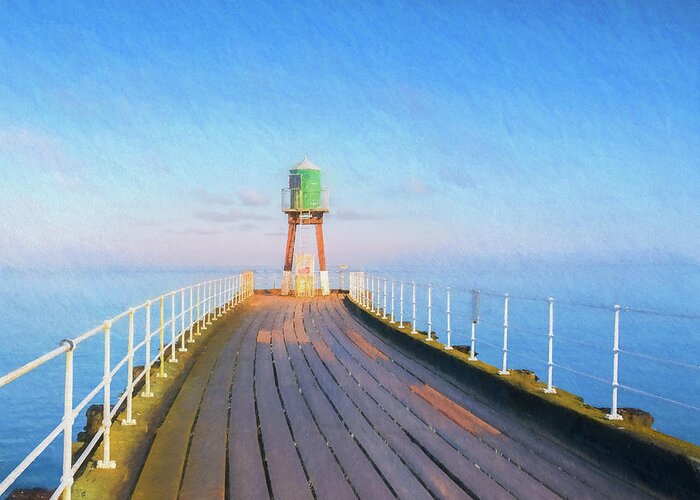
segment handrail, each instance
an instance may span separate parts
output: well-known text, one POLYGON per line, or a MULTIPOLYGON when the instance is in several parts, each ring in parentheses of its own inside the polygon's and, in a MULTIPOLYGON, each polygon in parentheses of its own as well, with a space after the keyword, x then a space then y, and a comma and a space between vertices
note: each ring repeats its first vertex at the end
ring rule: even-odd
POLYGON ((57 498, 62 495, 64 500, 70 500, 74 477, 81 465, 95 450, 99 442, 103 441, 103 457, 97 463, 97 468, 113 468, 117 466, 110 456, 110 428, 122 405, 126 404, 125 413, 127 418, 122 421, 122 425, 132 425, 136 423, 132 416, 132 397, 136 385, 145 379, 143 397, 153 397, 151 390, 150 372, 156 360, 160 359, 158 375, 167 377, 165 351, 171 350, 169 361, 175 361, 176 342, 181 341, 180 352, 186 351, 185 343, 193 343, 198 335, 225 312, 239 305, 253 294, 255 285, 255 272, 248 271, 221 278, 205 281, 170 291, 147 300, 137 306, 131 307, 72 339, 63 340, 60 346, 28 362, 16 369, 0 377, 0 388, 18 379, 65 353, 64 411, 62 420, 0 483, 0 495, 6 492, 23 472, 38 458, 59 435, 63 434, 63 472, 59 483, 51 498, 57 498), (104 352, 104 372, 102 378, 77 405, 73 405, 73 353, 81 343, 102 333, 104 352), (72 447, 73 424, 76 417, 101 391, 104 395, 102 425, 77 460, 73 462, 72 447), (112 366, 110 337, 113 325, 128 318, 129 322, 127 353, 112 366), (125 365, 129 368, 128 381, 115 405, 112 404, 111 392, 113 379, 125 365), (135 326, 134 313, 145 309, 144 340, 134 345, 135 326), (146 361, 143 372, 135 379, 132 374, 134 355, 144 347, 146 352, 146 361), (154 306, 158 307, 158 326, 153 330, 151 323, 151 311, 154 306), (170 320, 164 321, 165 298, 171 298, 170 320), (158 339, 159 347, 155 356, 151 352, 151 344, 154 338, 158 339), (165 344, 165 327, 172 329, 171 343, 165 344), (188 307, 184 307, 186 294, 188 298, 188 307), (181 326, 176 334, 178 319, 181 326), (175 314, 179 304, 180 313, 175 314), (174 300, 180 294, 180 301, 174 300))
MULTIPOLYGON (((526 369, 544 369, 546 384, 542 391, 547 394, 557 393, 553 381, 554 367, 604 383, 610 388, 609 396, 611 403, 607 419, 619 420, 623 418, 618 406, 618 389, 631 392, 695 412, 700 412, 700 407, 662 394, 658 394, 618 381, 620 356, 643 359, 648 362, 662 363, 684 371, 691 377, 696 377, 700 365, 661 358, 653 345, 649 354, 620 348, 621 315, 643 314, 667 319, 695 321, 700 320, 700 315, 639 309, 617 305, 609 305, 516 294, 500 293, 495 291, 462 286, 443 287, 382 275, 375 271, 355 271, 349 273, 349 298, 369 313, 396 324, 399 329, 405 328, 410 317, 410 333, 416 334, 417 307, 426 312, 422 321, 426 325, 427 341, 433 341, 434 324, 437 312, 445 326, 446 342, 442 348, 449 350, 453 348, 452 339, 455 333, 451 328, 452 324, 465 325, 459 327, 471 331, 462 333, 468 338, 469 361, 477 361, 477 345, 487 346, 486 352, 492 357, 494 352, 499 352, 500 359, 489 360, 499 364, 499 375, 505 377, 510 375, 508 360, 509 352, 526 362, 526 369), (557 329, 557 342, 593 347, 610 355, 611 378, 607 370, 604 376, 583 372, 560 362, 554 363, 555 330, 554 325, 555 305, 560 305, 601 310, 609 316, 609 332, 612 349, 567 336, 571 329, 564 327, 557 329), (528 312, 527 302, 534 302, 545 306, 538 310, 544 320, 539 328, 530 326, 530 320, 521 325, 523 312, 528 312), (490 306, 486 320, 482 317, 480 296, 490 297, 490 306), (521 343, 525 336, 527 342, 515 349, 509 343, 509 331, 513 342, 516 337, 521 343), (534 341, 539 337, 544 348, 540 359, 537 355, 534 341), (455 295, 462 293, 461 310, 455 312, 455 295), (416 305, 416 288, 422 289, 423 304, 416 305), (434 290, 442 290, 441 298, 444 302, 436 305, 434 290), (494 334, 501 336, 502 345, 494 344, 494 334), (513 314, 516 310, 521 317, 511 325, 513 314), (481 335, 477 335, 477 326, 482 324, 489 328, 482 328, 481 335), (404 314, 405 305, 409 312, 404 314), (496 298, 500 303, 493 304, 496 298)), ((594 358, 582 358, 583 363, 600 360, 600 353, 594 358)), ((572 334, 580 337, 580 331, 575 327, 572 334)), ((689 419, 696 419, 696 415, 689 415, 689 419)))

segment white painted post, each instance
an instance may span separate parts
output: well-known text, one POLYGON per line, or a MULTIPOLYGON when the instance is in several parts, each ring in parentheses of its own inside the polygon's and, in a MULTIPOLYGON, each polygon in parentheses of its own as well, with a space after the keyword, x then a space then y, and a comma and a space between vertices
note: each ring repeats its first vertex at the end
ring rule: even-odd
POLYGON ((127 340, 127 385, 126 414, 126 418, 121 420, 121 424, 127 426, 135 425, 137 423, 133 418, 132 400, 133 398, 133 361, 134 353, 133 349, 134 339, 134 310, 132 307, 129 311, 128 342, 127 340))
POLYGON ((476 326, 479 321, 479 290, 472 289, 472 309, 471 328, 471 332, 470 357, 467 359, 470 361, 476 361, 477 359, 476 355, 475 344, 476 326))
POLYGON ((111 323, 106 321, 103 325, 104 333, 104 350, 103 393, 103 417, 102 421, 103 437, 103 459, 98 461, 97 468, 106 468, 111 469, 116 467, 116 463, 110 459, 111 402, 111 380, 110 339, 111 323))
POLYGON ((147 299, 146 305, 145 344, 145 356, 146 358, 144 367, 145 373, 145 389, 142 393, 142 397, 153 397, 153 393, 151 391, 151 381, 150 374, 152 362, 151 361, 151 301, 147 299))
POLYGON ((416 328, 416 286, 415 281, 412 281, 412 329, 411 334, 416 334, 417 333, 416 328))
POLYGON ((159 309, 160 313, 159 336, 159 372, 157 375, 158 378, 167 378, 167 374, 165 371, 165 362, 164 329, 164 295, 159 298, 160 305, 159 309))
POLYGON ((181 308, 181 314, 180 312, 181 320, 181 346, 179 350, 181 352, 187 352, 185 345, 186 340, 185 335, 185 311, 184 288, 180 290, 181 302, 180 300, 181 308))
POLYGON ((375 276, 371 276, 371 285, 370 306, 370 312, 375 312, 375 276))
POLYGON ((550 297, 549 299, 549 320, 548 343, 548 378, 547 387, 544 391, 545 393, 552 394, 556 393, 556 390, 553 386, 552 380, 553 376, 553 350, 554 328, 554 299, 550 297))
POLYGON ((381 280, 379 275, 377 275, 376 280, 376 292, 377 298, 375 310, 375 314, 380 317, 381 311, 381 280))
POLYGON ((387 313, 386 315, 387 309, 387 280, 388 279, 384 278, 383 289, 383 312, 382 319, 387 319, 387 313))
POLYGON ((218 290, 219 292, 217 297, 218 307, 218 312, 217 317, 221 317, 223 314, 223 292, 224 294, 223 285, 223 279, 219 279, 218 282, 218 290))
POLYGON ((173 363, 177 363, 178 361, 175 354, 176 350, 175 320, 175 294, 173 291, 171 294, 171 350, 170 348, 171 353, 169 361, 173 363))
POLYGON ((212 281, 208 281, 206 285, 207 287, 206 298, 205 311, 206 325, 210 325, 212 320, 211 319, 211 314, 212 292, 212 281))
POLYGON ((202 325, 201 330, 207 330, 207 312, 208 290, 208 282, 202 283, 202 314, 201 323, 202 325))
POLYGON ((194 313, 193 308, 193 298, 194 288, 192 285, 189 289, 189 336, 188 343, 195 343, 194 336, 194 324, 193 317, 194 313))
POLYGON ((428 286, 428 293, 427 298, 428 302, 427 321, 427 341, 433 341, 432 332, 432 286, 430 283, 428 286))
POLYGON ((606 417, 611 420, 621 420, 624 418, 618 412, 618 404, 617 397, 618 387, 619 349, 619 322, 620 306, 615 304, 614 309, 614 334, 613 357, 613 369, 612 392, 612 401, 611 412, 606 417))
POLYGON ((394 324, 395 322, 395 316, 394 312, 395 310, 394 306, 395 298, 395 281, 393 278, 391 281, 391 316, 390 323, 394 324))
POLYGON ((64 485, 63 500, 70 500, 72 493, 73 475, 71 471, 72 467, 72 430, 74 421, 73 412, 73 355, 74 345, 73 341, 65 339, 60 344, 68 344, 69 348, 66 352, 65 365, 64 400, 63 427, 63 452, 62 475, 61 481, 64 485))
POLYGON ((446 332, 447 334, 447 344, 444 349, 447 350, 452 350, 453 348, 451 345, 451 300, 450 289, 451 288, 447 287, 446 306, 446 314, 447 324, 446 322, 447 328, 446 332))
POLYGON ((402 280, 400 283, 400 316, 399 329, 404 328, 403 322, 404 304, 404 284, 402 280))
POLYGON ((498 371, 500 375, 509 375, 509 371, 507 369, 507 354, 508 350, 507 346, 508 334, 508 309, 509 295, 505 293, 504 300, 504 314, 503 337, 503 354, 502 369, 498 371))
POLYGON ((200 314, 201 296, 200 291, 201 287, 201 283, 197 284, 196 308, 196 318, 197 322, 196 325, 197 327, 195 335, 201 335, 201 319, 200 314))

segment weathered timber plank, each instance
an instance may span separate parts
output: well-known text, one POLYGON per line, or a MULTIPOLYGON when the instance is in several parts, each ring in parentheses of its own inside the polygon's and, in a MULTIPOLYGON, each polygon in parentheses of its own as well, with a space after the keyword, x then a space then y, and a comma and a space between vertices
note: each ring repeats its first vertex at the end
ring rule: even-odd
POLYGON ((269 330, 259 330, 257 339, 255 364, 256 368, 255 383, 255 390, 265 455, 273 494, 276 499, 294 499, 313 498, 291 434, 285 418, 275 384, 270 345, 271 338, 269 330))
POLYGON ((153 498, 176 498, 179 490, 184 465, 187 453, 191 430, 204 392, 221 349, 228 339, 224 332, 219 332, 206 346, 196 361, 166 417, 163 423, 159 428, 132 495, 133 499, 149 500, 153 498))
MULTIPOLYGON (((283 333, 292 368, 297 378, 302 394, 319 426, 326 436, 349 480, 360 498, 383 499, 395 498, 392 492, 374 467, 369 457, 366 456, 345 426, 343 421, 321 390, 310 369, 304 357, 293 324, 284 323, 283 333)), ((301 318, 302 310, 301 301, 295 304, 294 319, 301 318)))
POLYGON ((265 299, 265 309, 258 312, 260 320, 242 340, 237 357, 231 391, 231 399, 232 403, 229 421, 228 449, 230 498, 263 500, 270 497, 258 439, 258 428, 256 417, 253 375, 257 336, 257 329, 267 321, 271 304, 265 299))
MULTIPOLYGON (((391 485, 393 490, 401 497, 410 498, 431 498, 430 494, 418 480, 410 469, 406 466, 395 452, 365 418, 350 398, 334 379, 322 360, 323 356, 332 359, 332 353, 325 352, 319 353, 310 343, 302 344, 302 350, 316 379, 354 435, 391 485)), ((307 334, 313 329, 308 312, 308 302, 306 302, 302 316, 302 321, 307 334)))
MULTIPOLYGON (((278 385, 287 415, 291 425, 295 441, 304 463, 316 496, 322 498, 351 499, 355 496, 339 465, 317 427, 296 383, 296 378, 292 370, 281 330, 271 331, 274 362, 277 372, 278 385)), ((291 316, 288 321, 291 327, 291 316)))

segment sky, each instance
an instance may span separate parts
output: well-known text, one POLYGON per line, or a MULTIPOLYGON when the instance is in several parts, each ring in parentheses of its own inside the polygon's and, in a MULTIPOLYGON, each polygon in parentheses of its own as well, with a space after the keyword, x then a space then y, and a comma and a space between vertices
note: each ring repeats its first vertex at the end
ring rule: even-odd
POLYGON ((306 156, 323 169, 323 185, 330 190, 331 210, 324 224, 328 262, 352 264, 472 257, 613 261, 700 261, 700 2, 506 2, 502 1, 370 2, 1 2, 0 7, 0 266, 120 265, 135 266, 282 265, 287 220, 278 206, 289 168, 306 156))

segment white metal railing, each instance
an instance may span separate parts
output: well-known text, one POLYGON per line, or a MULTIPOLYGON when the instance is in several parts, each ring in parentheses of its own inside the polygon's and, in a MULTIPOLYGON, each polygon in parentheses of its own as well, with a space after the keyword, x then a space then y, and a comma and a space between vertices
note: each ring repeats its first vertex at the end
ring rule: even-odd
POLYGON ((321 189, 318 203, 303 200, 303 192, 302 188, 283 188, 281 191, 281 207, 282 211, 320 211, 329 212, 329 191, 326 189, 321 189))
POLYGON ((133 415, 132 402, 135 388, 143 379, 145 387, 141 397, 154 397, 151 387, 151 373, 154 363, 158 362, 157 377, 167 377, 166 354, 170 351, 169 362, 177 362, 176 351, 187 352, 186 343, 195 343, 195 338, 225 312, 240 304, 254 293, 254 272, 245 272, 235 275, 203 282, 169 292, 146 301, 119 314, 75 338, 63 340, 57 348, 0 377, 0 388, 6 385, 61 355, 65 355, 64 400, 62 421, 0 482, 0 497, 47 448, 59 435, 63 434, 62 477, 51 498, 71 499, 71 489, 76 473, 102 440, 104 445, 102 458, 98 462, 97 468, 116 468, 116 463, 111 459, 110 430, 116 416, 124 404, 125 408, 121 425, 129 426, 136 423, 133 415), (99 383, 75 407, 73 400, 73 354, 82 342, 97 336, 102 336, 104 356, 103 374, 99 383), (103 414, 102 425, 77 459, 73 462, 72 441, 74 420, 99 392, 103 392, 103 414), (114 325, 122 321, 128 321, 128 336, 126 353, 115 365, 111 367, 111 332, 114 325), (127 368, 127 382, 120 397, 112 404, 112 382, 115 376, 125 364, 127 368), (135 345, 135 313, 145 311, 144 340, 135 345), (146 363, 142 372, 134 379, 133 370, 134 357, 141 349, 145 350, 146 363), (154 335, 158 335, 159 347, 155 356, 151 357, 151 340, 154 335), (151 330, 151 314, 154 304, 158 313, 158 326, 151 330), (165 321, 165 299, 171 299, 170 319, 165 321), (170 343, 166 344, 166 327, 170 327, 170 343), (180 307, 176 315, 176 310, 178 302, 180 307))
POLYGON ((556 301, 551 297, 531 297, 463 287, 438 287, 366 272, 349 272, 349 297, 369 313, 398 324, 398 328, 404 328, 404 306, 411 308, 411 333, 417 334, 417 322, 424 323, 428 341, 433 341, 436 327, 436 291, 440 291, 443 302, 437 309, 443 320, 438 321, 446 335, 445 350, 453 350, 454 324, 465 330, 461 336, 468 345, 469 361, 477 361, 477 346, 490 352, 490 363, 499 365, 499 375, 510 376, 511 365, 510 354, 525 362, 523 367, 543 375, 546 382, 543 393, 556 394, 554 381, 555 369, 608 387, 607 398, 602 390, 592 391, 596 398, 611 401, 607 419, 622 420, 617 393, 622 389, 631 395, 648 397, 655 404, 671 405, 688 413, 688 421, 696 423, 700 408, 695 401, 680 401, 681 397, 633 385, 646 383, 650 379, 668 376, 667 367, 672 367, 692 384, 700 380, 700 364, 659 357, 658 346, 650 346, 649 353, 639 352, 640 348, 622 349, 620 342, 623 313, 636 333, 651 326, 639 322, 635 316, 643 315, 661 318, 667 321, 691 321, 691 334, 696 333, 700 324, 700 316, 649 311, 616 305, 609 306, 568 301, 556 301), (561 309, 583 308, 601 315, 600 320, 586 332, 576 329, 581 314, 569 314, 566 319, 573 325, 559 328, 555 337, 555 304, 561 309), (644 361, 643 369, 648 370, 649 364, 660 365, 652 375, 643 380, 631 359, 644 361), (555 339, 568 347, 568 360, 554 362, 555 339), (630 368, 627 376, 632 382, 624 384, 619 381, 621 355, 625 355, 630 368), (533 317, 533 312, 540 316, 539 325, 524 324, 533 317), (515 339, 521 344, 515 349, 508 343, 515 339), (485 298, 489 301, 488 311, 482 310, 485 298), (416 290, 421 291, 422 301, 416 299, 416 290), (582 353, 581 348, 595 350, 590 353, 582 353), (480 324, 486 331, 478 336, 480 324), (410 294, 404 294, 404 287, 410 287, 410 294), (593 342, 591 337, 610 343, 593 342), (417 317, 424 310, 425 318, 417 317), (398 303, 395 308, 395 295, 398 303))

